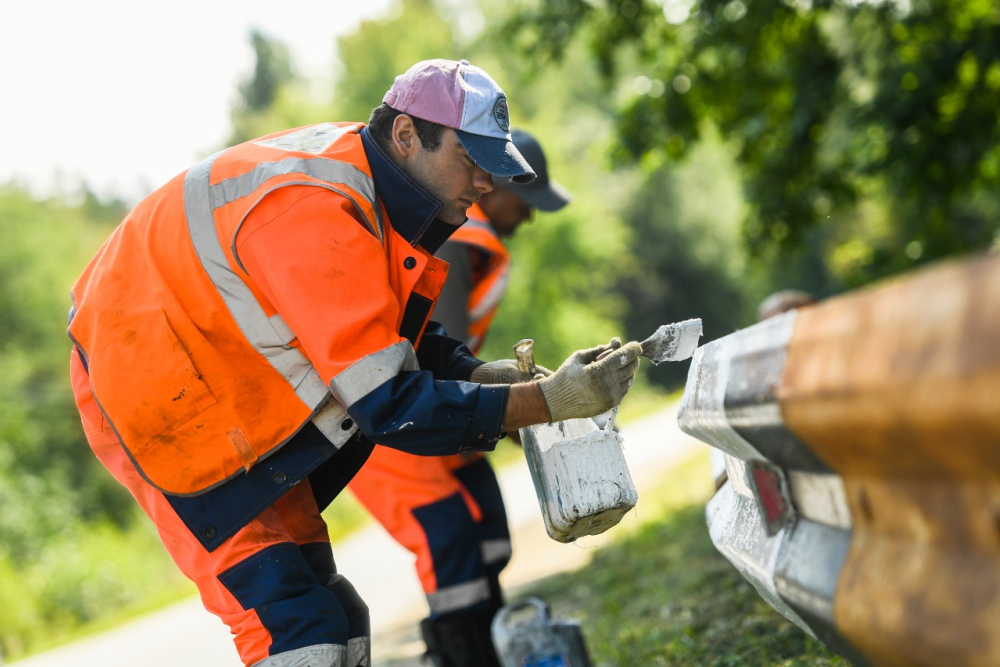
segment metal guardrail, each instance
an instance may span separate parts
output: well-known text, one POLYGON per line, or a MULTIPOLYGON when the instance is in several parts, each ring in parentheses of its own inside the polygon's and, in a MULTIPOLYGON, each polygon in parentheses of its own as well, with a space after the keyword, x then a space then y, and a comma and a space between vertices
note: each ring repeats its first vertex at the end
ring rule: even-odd
POLYGON ((681 429, 725 453, 727 478, 707 505, 707 519, 713 543, 780 613, 858 665, 1000 665, 1000 257, 994 255, 943 264, 773 318, 700 347, 693 359, 679 415, 681 429))

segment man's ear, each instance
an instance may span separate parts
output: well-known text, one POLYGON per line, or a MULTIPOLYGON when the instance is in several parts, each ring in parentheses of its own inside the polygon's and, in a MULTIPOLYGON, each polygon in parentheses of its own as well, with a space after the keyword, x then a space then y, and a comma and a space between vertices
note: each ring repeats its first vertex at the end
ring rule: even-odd
POLYGON ((417 134, 415 126, 411 117, 406 114, 401 114, 395 118, 393 123, 391 135, 392 146, 396 157, 401 160, 404 160, 411 156, 420 145, 420 140, 417 134))

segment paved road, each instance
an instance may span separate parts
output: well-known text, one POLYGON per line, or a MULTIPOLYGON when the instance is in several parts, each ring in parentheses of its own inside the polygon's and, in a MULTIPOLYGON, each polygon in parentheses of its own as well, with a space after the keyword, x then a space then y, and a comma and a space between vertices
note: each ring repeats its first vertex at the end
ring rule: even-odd
MULTIPOLYGON (((19 667, 241 667, 225 624, 204 610, 196 598, 147 615, 111 631, 14 663, 19 667)), ((379 654, 400 654, 418 647, 387 646, 400 643, 400 629, 426 614, 424 598, 412 568, 413 556, 398 545, 378 526, 373 526, 334 546, 337 568, 351 580, 372 609, 373 651, 378 665, 379 654)), ((515 557, 504 574, 504 587, 515 587, 548 574, 580 566, 589 558, 589 551, 599 545, 614 529, 604 536, 584 538, 576 544, 560 544, 547 538, 535 494, 526 465, 514 464, 500 471, 499 476, 514 536, 515 557)), ((621 427, 629 468, 641 496, 635 512, 642 512, 641 491, 657 481, 667 469, 704 445, 682 434, 676 427, 675 405, 621 427)))

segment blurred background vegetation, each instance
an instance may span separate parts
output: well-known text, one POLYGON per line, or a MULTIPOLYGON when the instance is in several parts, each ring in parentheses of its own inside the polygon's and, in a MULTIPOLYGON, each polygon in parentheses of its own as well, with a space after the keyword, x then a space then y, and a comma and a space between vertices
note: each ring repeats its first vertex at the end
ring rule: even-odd
MULTIPOLYGON (((400 0, 384 15, 339 40, 334 87, 321 93, 297 75, 286 46, 259 32, 250 35, 258 63, 240 87, 230 137, 220 137, 220 147, 284 128, 328 120, 365 120, 396 75, 421 58, 467 58, 492 73, 509 95, 513 122, 542 138, 554 176, 575 194, 574 204, 521 230, 512 243, 514 276, 483 356, 507 357, 515 340, 531 335, 539 362, 554 368, 570 351, 617 335, 641 339, 665 322, 701 316, 708 341, 751 323, 760 298, 779 288, 802 288, 822 298, 942 257, 988 249, 1000 243, 1000 12, 994 0, 520 0, 506 3, 400 0)), ((127 495, 96 462, 83 438, 68 382, 65 328, 69 287, 129 205, 87 190, 41 199, 10 183, 0 190, 0 413, 0 645, 9 658, 38 650, 89 628, 190 593, 127 495)), ((643 385, 670 390, 682 386, 687 365, 644 370, 643 385)), ((364 520, 349 505, 330 520, 345 529, 364 520)))

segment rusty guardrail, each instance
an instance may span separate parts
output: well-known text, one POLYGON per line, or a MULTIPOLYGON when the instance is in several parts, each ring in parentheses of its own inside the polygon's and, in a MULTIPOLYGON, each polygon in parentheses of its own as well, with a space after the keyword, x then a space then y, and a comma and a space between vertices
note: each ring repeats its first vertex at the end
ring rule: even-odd
POLYGON ((710 500, 706 514, 713 543, 779 612, 859 665, 1000 665, 1000 256, 992 255, 939 265, 773 318, 702 346, 693 359, 679 415, 681 429, 724 452, 728 479, 710 500))

